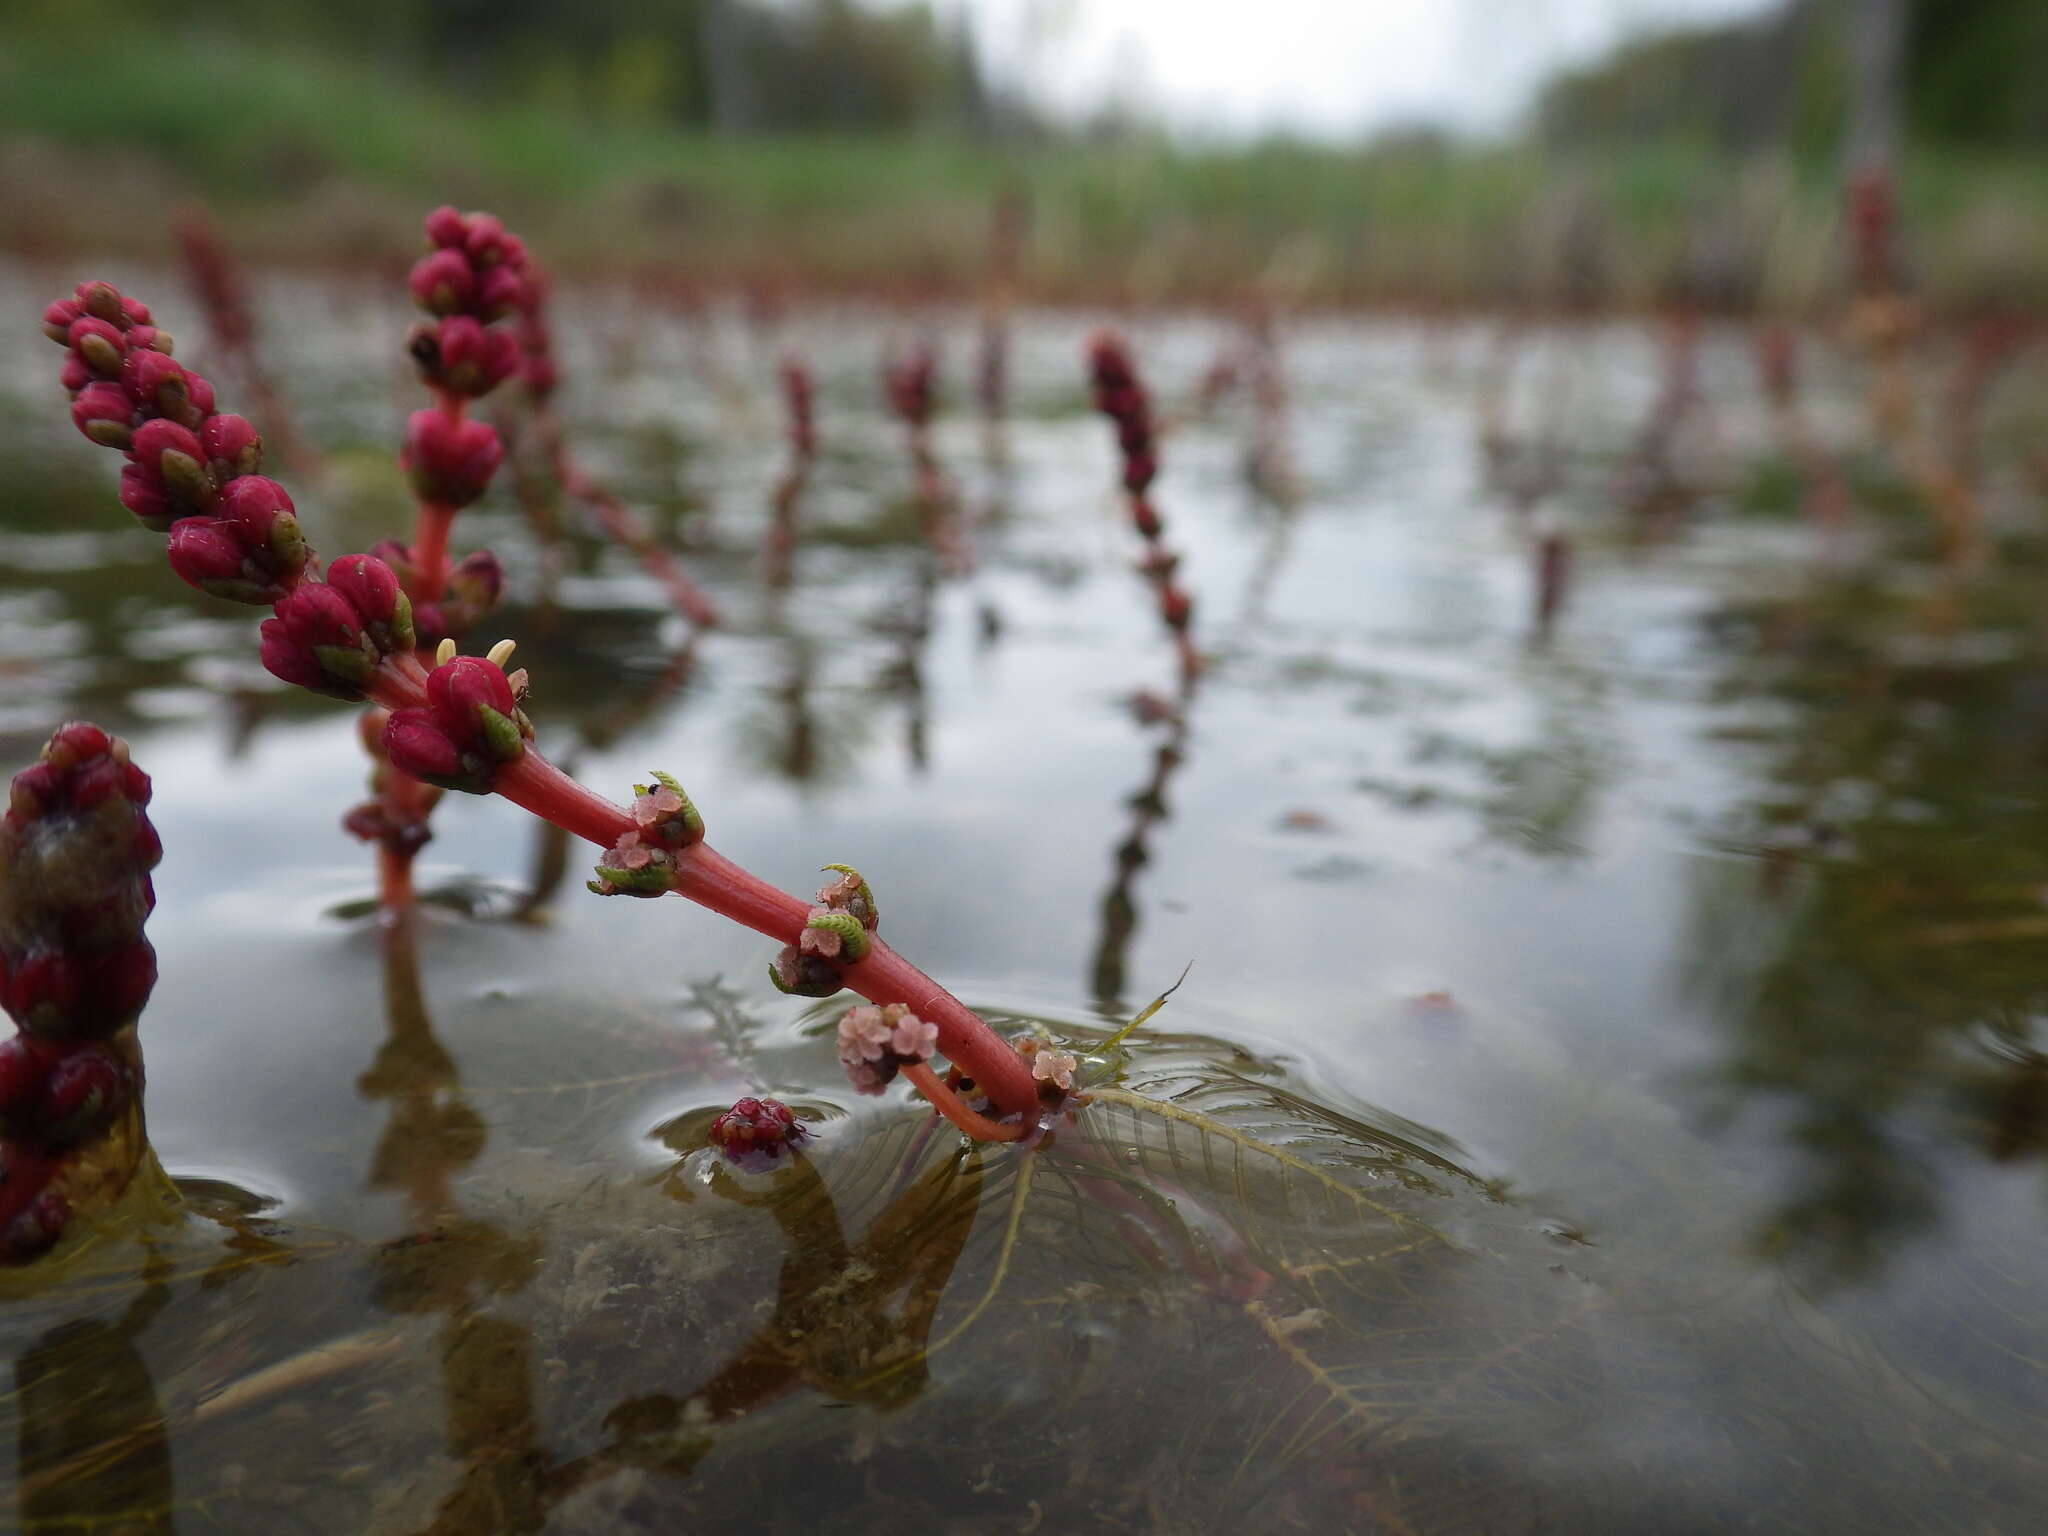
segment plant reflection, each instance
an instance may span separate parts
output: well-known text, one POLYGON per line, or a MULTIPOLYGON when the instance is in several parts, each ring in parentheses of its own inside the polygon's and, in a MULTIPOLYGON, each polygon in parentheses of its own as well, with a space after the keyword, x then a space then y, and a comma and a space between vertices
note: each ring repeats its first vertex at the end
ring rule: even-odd
POLYGON ((1753 653, 1737 662, 1722 691, 1730 703, 1764 693, 1785 707, 1779 728, 1732 724, 1724 739, 1759 762, 1761 789, 1720 837, 1748 863, 1716 862, 1701 869, 1690 941, 1689 987, 1730 1029, 1727 1059, 1717 1076, 1729 1100, 1769 1100, 1791 1107, 1787 1138, 1798 1150, 1805 1175, 1769 1216, 1760 1243, 1824 1284, 1872 1280, 1942 1226, 1945 1205, 1964 1194, 1949 1148, 1968 1146, 2001 1163, 2036 1155, 2043 1147, 2044 1065, 2036 1024, 2048 1007, 2048 965, 2040 948, 2048 813, 2037 787, 2048 744, 2048 663, 2033 616, 2038 571, 2012 567, 1958 595, 1967 608, 1933 615, 1909 597, 1851 577, 1815 572, 1794 597, 1730 608, 1714 621, 1721 641, 1753 653))

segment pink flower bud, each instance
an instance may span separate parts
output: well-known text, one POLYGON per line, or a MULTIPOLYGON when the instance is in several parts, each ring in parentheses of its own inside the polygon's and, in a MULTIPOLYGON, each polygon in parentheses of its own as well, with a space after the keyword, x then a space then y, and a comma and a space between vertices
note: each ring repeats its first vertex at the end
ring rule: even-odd
POLYGON ((130 325, 142 325, 151 323, 152 314, 148 306, 140 300, 124 297, 120 301, 123 319, 130 325))
POLYGON ((476 278, 466 255, 461 250, 442 248, 422 258, 410 269, 409 284, 416 302, 429 312, 438 316, 452 316, 468 310, 477 288, 476 278))
POLYGON ((283 681, 328 695, 352 699, 360 696, 360 689, 340 690, 311 653, 292 639, 281 619, 271 618, 260 626, 260 659, 266 670, 283 681))
POLYGON ((64 1055, 50 1070, 44 1084, 39 1114, 41 1139, 50 1146, 60 1148, 74 1147, 100 1133, 126 1106, 132 1094, 132 1078, 126 1067, 110 1050, 100 1046, 86 1046, 64 1055))
POLYGON ((124 506, 152 531, 165 532, 187 512, 172 505, 161 484, 138 464, 132 463, 123 466, 118 497, 124 506))
POLYGON ((72 421, 88 439, 103 446, 126 449, 133 439, 135 410, 126 392, 117 384, 103 381, 89 384, 79 392, 72 405, 72 421))
POLYGON ((251 580, 245 571, 242 545, 217 518, 196 517, 181 518, 170 531, 166 552, 171 569, 185 582, 212 595, 232 600, 268 605, 282 597, 286 589, 264 587, 251 580))
MULTIPOLYGON (((0 1231, 0 1261, 19 1264, 52 1248, 61 1237, 71 1215, 71 1205, 59 1191, 44 1189, 27 1203, 16 1217, 0 1231)), ((18 1175, 12 1167, 0 1168, 0 1176, 10 1180, 18 1175)))
POLYGON ((174 351, 173 339, 169 334, 149 325, 135 325, 128 330, 125 339, 128 350, 132 352, 143 349, 152 350, 168 356, 174 351))
POLYGON ((409 420, 400 462, 421 499, 452 507, 466 506, 482 494, 503 457, 503 447, 495 431, 486 423, 473 420, 454 421, 438 410, 416 411, 409 420))
MULTIPOLYGON (((19 1034, 0 1042, 0 1136, 19 1137, 30 1129, 46 1076, 59 1052, 49 1043, 19 1034)), ((5 992, 4 975, 0 975, 0 994, 5 992)))
POLYGON ((130 446, 130 456, 149 481, 161 485, 171 502, 196 510, 209 509, 217 498, 217 490, 206 466, 206 454, 197 436, 188 428, 166 419, 149 420, 136 430, 130 446))
POLYGON ((180 364, 163 352, 144 349, 128 351, 121 370, 121 384, 135 405, 154 415, 171 415, 188 401, 185 371, 180 364))
POLYGON ((469 236, 469 220, 452 206, 445 205, 428 214, 425 224, 426 237, 433 245, 446 248, 460 248, 465 246, 469 236))
POLYGON ((83 979, 80 967, 65 953, 45 947, 28 951, 9 966, 4 993, 0 993, 0 1005, 25 1031, 54 1035, 61 1033, 64 1023, 77 1013, 83 979))
POLYGON ((187 370, 185 374, 185 384, 191 407, 197 418, 187 423, 196 427, 215 413, 217 403, 214 388, 210 382, 202 376, 187 370))
MULTIPOLYGON (((86 314, 123 328, 132 322, 126 312, 121 294, 113 285, 102 280, 88 280, 76 285, 75 296, 81 309, 86 314)), ((141 318, 148 319, 146 310, 141 318)))
POLYGON ((42 315, 42 324, 45 335, 60 345, 70 345, 69 327, 83 314, 83 308, 74 297, 55 301, 48 305, 42 315))
POLYGON ((458 599, 465 607, 479 614, 495 606, 502 592, 504 581, 503 569, 497 557, 489 550, 476 550, 451 567, 447 577, 447 587, 451 597, 458 599))
POLYGON ((385 562, 363 553, 340 557, 328 565, 326 583, 349 600, 379 651, 385 654, 412 649, 415 640, 411 606, 396 573, 385 562))
POLYGON ((516 266, 500 265, 486 270, 476 284, 471 307, 473 313, 486 322, 501 318, 519 307, 525 295, 526 282, 516 266))
POLYGON ((406 709, 392 712, 382 734, 381 749, 386 758, 402 772, 429 784, 459 787, 467 775, 459 746, 439 725, 433 712, 423 709, 406 709))
POLYGON ((523 257, 523 246, 507 232, 498 217, 480 212, 469 217, 465 248, 470 260, 478 268, 491 267, 507 260, 515 253, 523 257))
POLYGON ((83 358, 99 376, 109 378, 118 377, 126 351, 120 332, 110 323, 87 314, 71 322, 67 332, 67 340, 73 351, 83 358))
POLYGON ((262 625, 262 657, 265 667, 278 677, 335 697, 354 699, 362 697, 362 688, 381 658, 374 642, 363 631, 361 618, 348 598, 333 588, 319 583, 302 583, 276 605, 276 615, 262 625))
POLYGON ((97 377, 84 359, 74 352, 67 352, 60 369, 60 383, 67 392, 74 395, 97 377))
POLYGON ((431 330, 415 335, 411 349, 427 382, 461 395, 475 398, 486 394, 518 369, 520 358, 516 339, 507 330, 487 331, 475 315, 464 314, 447 317, 431 330))
POLYGON ((425 782, 470 793, 487 793, 501 768, 522 756, 530 730, 503 670, 484 658, 458 657, 430 672, 427 682, 428 709, 395 712, 383 740, 390 761, 425 782))
POLYGON ((461 722, 473 731, 479 728, 469 724, 481 710, 488 709, 509 717, 517 707, 507 676, 497 665, 486 659, 474 657, 457 657, 430 672, 427 683, 428 704, 445 723, 461 722))
MULTIPOLYGON (((220 478, 231 481, 238 476, 254 476, 261 466, 263 441, 250 422, 237 414, 219 414, 208 417, 198 434, 209 465, 220 478)), ((231 484, 224 488, 224 497, 234 492, 231 484)), ((291 502, 286 498, 283 504, 290 511, 291 502)))

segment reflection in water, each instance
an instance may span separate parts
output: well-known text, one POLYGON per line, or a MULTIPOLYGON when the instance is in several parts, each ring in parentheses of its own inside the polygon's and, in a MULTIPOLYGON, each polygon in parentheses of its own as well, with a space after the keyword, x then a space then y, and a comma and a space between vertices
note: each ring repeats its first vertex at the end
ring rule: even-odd
POLYGON ((1102 899, 1097 941, 1090 969, 1091 992, 1098 1007, 1113 1015, 1124 1008, 1128 949, 1138 927, 1138 911, 1133 892, 1136 878, 1149 861, 1149 842, 1154 829, 1171 815, 1165 795, 1170 782, 1185 759, 1188 730, 1185 702, 1178 705, 1146 694, 1134 703, 1134 711, 1163 727, 1164 735, 1155 749, 1152 771, 1144 786, 1128 800, 1132 817, 1125 835, 1114 850, 1114 876, 1102 899))
POLYGON ((375 1298, 392 1312, 445 1314, 438 1350, 450 1453, 462 1468, 457 1486, 445 1497, 430 1531, 522 1533, 540 1530, 545 1517, 533 1474, 538 1462, 531 1341, 527 1329, 481 1310, 484 1298, 520 1290, 534 1277, 541 1255, 541 1238, 463 1216, 450 1188, 452 1178, 481 1155, 487 1134, 483 1121, 463 1098, 456 1064, 432 1032, 419 973, 416 922, 402 920, 383 929, 387 1038, 357 1086, 366 1098, 391 1102, 390 1115, 373 1157, 371 1186, 403 1190, 410 1233, 383 1246, 373 1261, 375 1298))
POLYGON ((174 1480, 163 1407, 153 1377, 135 1345, 170 1300, 169 1263, 154 1257, 143 1265, 140 1291, 114 1319, 74 1318, 52 1327, 16 1357, 13 1369, 18 1415, 16 1461, 18 1518, 28 1528, 59 1528, 121 1519, 121 1529, 138 1533, 169 1533, 173 1528, 174 1480))

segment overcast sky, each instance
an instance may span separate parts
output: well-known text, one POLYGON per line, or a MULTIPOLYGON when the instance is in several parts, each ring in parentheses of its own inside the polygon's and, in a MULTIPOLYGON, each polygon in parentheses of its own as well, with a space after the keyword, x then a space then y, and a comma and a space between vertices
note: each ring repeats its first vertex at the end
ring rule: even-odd
POLYGON ((1026 83, 1036 99, 1064 113, 1085 112, 1116 93, 1135 99, 1186 133, 1228 135, 1279 129, 1344 138, 1392 124, 1429 121, 1481 132, 1507 128, 1528 104, 1536 86, 1558 66, 1596 56, 1617 39, 1644 28, 1757 14, 1773 0, 950 0, 970 21, 996 74, 1026 83))

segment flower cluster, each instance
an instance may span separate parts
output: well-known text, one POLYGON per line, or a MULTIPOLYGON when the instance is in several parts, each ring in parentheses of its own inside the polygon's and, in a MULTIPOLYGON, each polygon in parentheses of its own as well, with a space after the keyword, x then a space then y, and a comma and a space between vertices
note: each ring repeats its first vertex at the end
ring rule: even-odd
POLYGON ((0 1261, 26 1258, 54 1243, 70 1215, 69 1201, 52 1182, 62 1170, 62 1155, 103 1133, 135 1099, 139 1059, 117 1038, 139 1015, 156 980, 155 954, 142 930, 155 901, 149 872, 160 859, 161 846, 145 813, 151 782, 129 759, 127 745, 93 725, 74 722, 55 732, 38 763, 15 776, 0 833, 0 1001, 22 1031, 0 1045, 0 1261))
POLYGON ((267 670, 283 680, 341 700, 362 699, 380 665, 394 655, 410 655, 416 640, 410 601, 391 567, 371 555, 342 556, 328 566, 325 583, 305 582, 275 604, 274 616, 261 625, 261 659, 267 670))
MULTIPOLYGON (((504 586, 504 571, 497 557, 488 550, 475 550, 448 567, 438 599, 412 601, 412 616, 418 646, 436 649, 443 640, 461 637, 496 606, 504 586)), ((421 573, 412 558, 412 550, 395 539, 383 539, 371 545, 368 553, 390 567, 408 594, 419 588, 421 573)))
POLYGON ((1014 1042, 1017 1052, 1027 1061, 1042 1098, 1056 1102, 1072 1091, 1078 1060, 1073 1054, 1056 1048, 1047 1040, 1035 1035, 1025 1035, 1014 1042))
POLYGON ((72 397, 72 421, 90 441, 125 452, 120 499, 145 527, 169 535, 169 560, 182 579, 218 597, 259 605, 277 602, 299 584, 309 559, 291 499, 277 483, 260 475, 262 439, 243 416, 218 412, 211 382, 174 361, 170 336, 153 325, 149 308, 104 282, 88 281, 44 311, 44 333, 68 350, 61 379, 72 397))
POLYGON ((460 403, 487 395, 522 366, 521 342, 514 329, 494 324, 530 303, 525 246, 493 216, 441 208, 427 218, 425 229, 432 250, 413 267, 408 283, 418 304, 437 319, 414 327, 407 345, 423 379, 442 400, 439 408, 418 411, 408 421, 401 460, 421 500, 450 510, 467 505, 483 493, 503 457, 503 445, 489 424, 463 418, 460 403))
POLYGON ((743 1167, 768 1164, 777 1161, 785 1150, 792 1150, 811 1135, 808 1129, 785 1104, 771 1098, 742 1097, 713 1121, 708 1133, 710 1141, 729 1160, 743 1167))
POLYGON ((844 986, 843 967, 864 960, 872 949, 872 936, 879 926, 879 914, 871 889, 857 871, 846 865, 826 865, 839 876, 820 889, 796 944, 786 946, 770 968, 770 981, 785 994, 815 997, 831 996, 844 986))
POLYGON ((1115 425, 1123 466, 1123 480, 1133 524, 1147 547, 1139 567, 1154 590, 1160 615, 1180 646, 1184 674, 1193 676, 1198 662, 1188 640, 1193 598, 1175 579, 1179 558, 1163 542, 1163 521, 1148 493, 1157 471, 1157 438, 1147 394, 1123 339, 1110 331, 1097 332, 1088 345, 1094 404, 1115 425))
POLYGON ((919 1019, 906 1004, 894 1003, 881 1006, 856 1006, 841 1018, 837 1034, 840 1061, 855 1089, 866 1094, 879 1094, 904 1065, 928 1061, 937 1047, 937 1026, 919 1019))
POLYGON ((452 642, 443 642, 438 664, 425 680, 426 706, 394 710, 384 728, 381 746, 391 765, 432 786, 478 794, 490 793, 504 770, 523 756, 534 730, 520 706, 524 677, 509 678, 502 667, 512 643, 502 642, 485 658, 455 656, 452 642))
POLYGON ((654 771, 655 785, 636 785, 631 811, 634 827, 619 838, 597 866, 597 877, 587 887, 598 895, 660 896, 673 888, 677 854, 704 838, 705 822, 674 777, 654 771))

